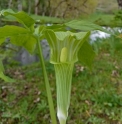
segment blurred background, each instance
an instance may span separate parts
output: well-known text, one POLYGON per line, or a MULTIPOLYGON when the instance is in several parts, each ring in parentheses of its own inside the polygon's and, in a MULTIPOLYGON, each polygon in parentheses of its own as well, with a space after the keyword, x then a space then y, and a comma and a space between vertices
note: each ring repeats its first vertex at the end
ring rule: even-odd
POLYGON ((102 0, 67 0, 32 0, 1 0, 0 3, 0 9, 3 9, 10 8, 14 10, 21 11, 21 10, 25 11, 30 14, 40 15, 52 17, 69 18, 75 18, 83 16, 81 15, 86 15, 90 14, 94 12, 100 12, 111 13, 111 14, 116 10, 118 10, 118 6, 120 9, 121 5, 119 1, 122 1, 120 0, 108 0, 110 1, 102 0))
MULTIPOLYGON (((18 11, 24 11, 28 13, 31 17, 35 19, 37 25, 45 25, 60 24, 74 19, 85 20, 92 22, 101 26, 105 28, 118 36, 119 37, 115 37, 99 31, 93 31, 89 39, 89 42, 93 48, 96 54, 92 70, 89 70, 84 64, 76 63, 73 73, 72 90, 71 105, 69 111, 69 116, 67 124, 122 124, 122 57, 122 36, 122 0, 57 0, 0 0, 0 11, 4 9, 12 9, 17 12, 18 11)), ((0 46, 0 57, 3 61, 5 68, 5 74, 17 80, 15 83, 7 83, 0 79, 0 124, 49 124, 51 123, 44 82, 43 81, 42 71, 40 66, 38 62, 38 56, 34 55, 30 55, 24 48, 13 46, 15 45, 10 44, 9 39, 0 46)), ((56 110, 56 99, 55 76, 53 66, 49 63, 50 51, 49 45, 44 38, 41 42, 42 47, 49 78, 55 106, 56 110)), ((12 17, 0 17, 0 26, 8 25, 19 25, 12 17)))

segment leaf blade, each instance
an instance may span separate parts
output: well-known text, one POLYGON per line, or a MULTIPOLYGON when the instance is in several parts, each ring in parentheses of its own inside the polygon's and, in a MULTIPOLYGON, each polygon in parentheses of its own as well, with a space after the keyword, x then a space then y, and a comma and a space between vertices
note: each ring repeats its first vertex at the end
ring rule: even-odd
POLYGON ((29 15, 22 11, 20 11, 16 13, 12 10, 10 9, 6 9, 8 10, 2 10, 1 13, 2 15, 6 16, 10 15, 15 17, 18 21, 19 22, 25 26, 26 28, 30 28, 34 25, 35 21, 34 19, 29 16, 29 15))
POLYGON ((3 74, 5 73, 1 72, 0 73, 0 78, 6 82, 11 82, 9 83, 15 82, 15 80, 3 74))
POLYGON ((78 53, 78 60, 82 63, 89 67, 91 69, 92 68, 92 64, 95 57, 95 53, 92 48, 90 44, 86 41, 87 42, 84 42, 80 49, 78 53))
POLYGON ((6 82, 14 82, 15 80, 8 77, 9 76, 4 75, 3 71, 4 72, 5 71, 4 68, 1 58, 0 60, 0 78, 6 82))
POLYGON ((72 21, 65 23, 65 25, 71 28, 80 30, 84 31, 88 31, 99 30, 106 33, 111 34, 113 34, 100 26, 91 22, 86 21, 82 20, 72 20, 72 21))
POLYGON ((26 29, 21 27, 13 26, 7 26, 9 25, 2 27, 0 29, 0 44, 4 42, 3 40, 2 42, 3 39, 10 38, 10 42, 14 44, 14 45, 21 46, 25 47, 30 53, 34 53, 33 52, 36 46, 36 41, 37 43, 36 39, 32 33, 26 29))

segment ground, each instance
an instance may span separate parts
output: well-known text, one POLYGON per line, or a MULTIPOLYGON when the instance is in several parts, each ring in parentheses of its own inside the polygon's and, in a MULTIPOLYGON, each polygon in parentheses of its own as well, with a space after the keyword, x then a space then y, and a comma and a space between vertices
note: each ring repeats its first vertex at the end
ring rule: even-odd
MULTIPOLYGON (((117 39, 118 44, 114 48, 110 49, 111 42, 104 42, 98 46, 99 50, 93 45, 93 47, 97 55, 94 61, 92 71, 85 66, 76 62, 73 74, 72 87, 71 98, 71 102, 69 110, 69 115, 67 123, 68 124, 122 124, 122 65, 122 52, 121 47, 119 48, 122 44, 117 39)), ((16 79, 16 83, 6 83, 0 80, 0 116, 1 124, 32 124, 49 124, 51 120, 50 119, 49 111, 46 94, 45 87, 41 70, 39 63, 36 63, 31 65, 18 67, 14 65, 11 67, 6 65, 6 74, 11 77, 16 79)), ((53 66, 46 61, 46 65, 52 93, 55 106, 56 110, 56 95, 55 76, 53 66)), ((111 41, 109 38, 107 41, 111 41)))

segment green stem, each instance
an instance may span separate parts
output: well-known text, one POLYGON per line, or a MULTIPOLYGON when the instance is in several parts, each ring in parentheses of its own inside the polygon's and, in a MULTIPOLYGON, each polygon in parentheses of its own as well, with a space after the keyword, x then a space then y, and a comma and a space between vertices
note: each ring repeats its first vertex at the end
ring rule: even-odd
POLYGON ((74 65, 73 63, 69 64, 66 64, 62 63, 60 64, 54 64, 56 74, 56 78, 57 94, 57 114, 60 124, 66 124, 66 122, 68 115, 68 110, 70 103, 70 101, 71 88, 72 74, 74 65))
POLYGON ((40 44, 40 40, 38 37, 37 42, 37 44, 39 53, 40 63, 42 68, 44 79, 45 84, 46 88, 47 95, 48 101, 50 112, 51 117, 52 121, 52 124, 57 124, 55 112, 52 98, 50 87, 48 78, 45 65, 44 60, 42 53, 42 49, 40 44))

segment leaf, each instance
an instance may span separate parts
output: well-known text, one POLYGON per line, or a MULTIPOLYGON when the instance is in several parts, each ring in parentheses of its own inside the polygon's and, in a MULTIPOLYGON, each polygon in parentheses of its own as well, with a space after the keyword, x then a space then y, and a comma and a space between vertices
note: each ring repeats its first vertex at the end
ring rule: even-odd
POLYGON ((11 82, 9 83, 14 82, 15 82, 15 80, 8 77, 9 76, 4 75, 4 73, 2 72, 0 72, 0 78, 4 80, 6 82, 11 82))
POLYGON ((65 24, 65 25, 71 28, 80 30, 85 31, 99 30, 106 33, 111 34, 113 34, 100 26, 90 22, 82 20, 74 20, 66 23, 65 24))
POLYGON ((1 58, 0 60, 0 78, 7 82, 14 82, 15 80, 10 78, 7 76, 5 76, 3 72, 4 72, 4 68, 1 58))
POLYGON ((37 37, 37 34, 40 38, 40 40, 45 38, 44 37, 43 35, 45 34, 42 32, 45 32, 46 28, 46 26, 45 25, 41 25, 41 26, 36 27, 34 33, 37 37))
POLYGON ((61 24, 54 24, 50 26, 47 26, 47 29, 50 29, 54 31, 66 31, 66 26, 61 24))
POLYGON ((84 42, 80 49, 78 53, 78 58, 81 63, 83 63, 91 69, 92 68, 92 64, 95 57, 95 52, 94 52, 92 47, 88 42, 84 42))
POLYGON ((10 15, 15 17, 18 21, 18 22, 22 24, 27 28, 32 28, 35 22, 35 20, 29 16, 29 15, 22 11, 16 13, 12 10, 10 9, 6 9, 8 10, 2 10, 1 13, 2 15, 6 16, 10 15))
POLYGON ((12 43, 18 46, 22 46, 26 48, 30 53, 34 53, 33 52, 36 46, 36 39, 31 32, 24 28, 15 26, 3 26, 5 27, 1 27, 0 30, 0 44, 4 42, 4 40, 2 39, 10 38, 11 43, 12 43))

